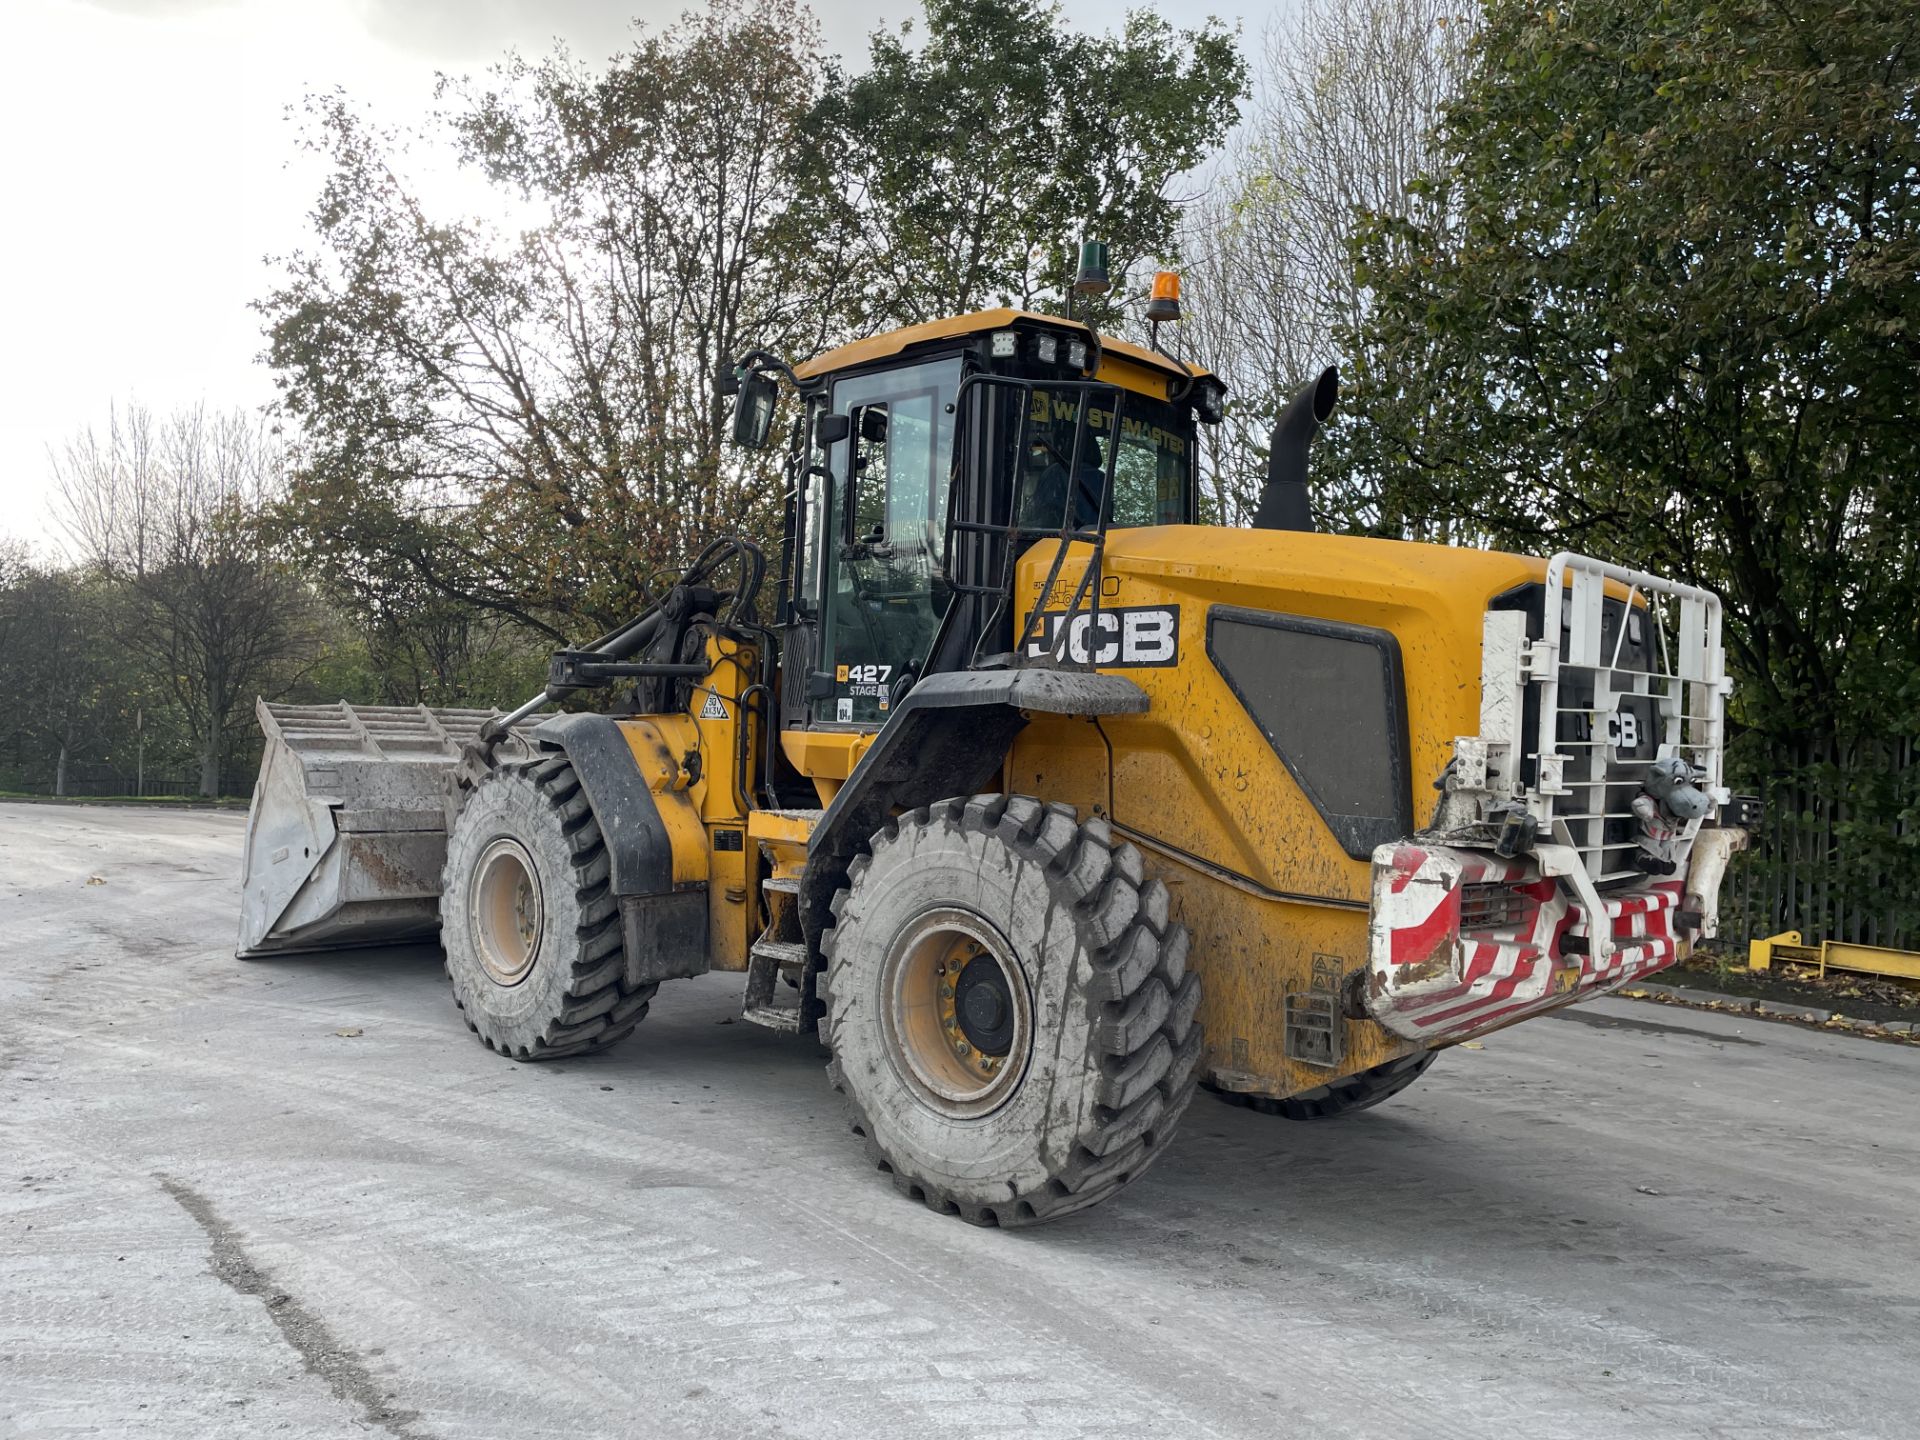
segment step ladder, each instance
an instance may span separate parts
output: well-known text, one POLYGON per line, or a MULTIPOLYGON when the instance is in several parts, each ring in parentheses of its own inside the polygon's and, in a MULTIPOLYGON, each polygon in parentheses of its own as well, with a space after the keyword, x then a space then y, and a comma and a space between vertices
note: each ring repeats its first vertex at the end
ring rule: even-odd
MULTIPOLYGON (((742 1010, 743 1020, 785 1033, 797 1033, 810 1028, 820 1009, 808 971, 809 949, 800 924, 798 902, 800 883, 797 874, 770 874, 760 885, 767 920, 761 935, 750 945, 742 1010)), ((793 867, 794 841, 761 843, 762 862, 770 870, 793 867)), ((808 830, 820 811, 784 811, 771 814, 782 821, 801 822, 808 830)))

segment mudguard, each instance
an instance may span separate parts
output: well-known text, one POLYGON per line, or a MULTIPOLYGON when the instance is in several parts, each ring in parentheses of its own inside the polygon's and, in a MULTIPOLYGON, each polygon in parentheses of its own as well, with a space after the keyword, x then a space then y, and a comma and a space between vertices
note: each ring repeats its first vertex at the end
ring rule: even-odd
POLYGON ((653 981, 697 975, 708 970, 708 903, 704 881, 676 889, 671 841, 656 804, 615 717, 583 713, 558 715, 533 728, 529 738, 536 749, 564 754, 573 765, 608 848, 611 890, 618 902, 629 970, 638 979, 653 981))

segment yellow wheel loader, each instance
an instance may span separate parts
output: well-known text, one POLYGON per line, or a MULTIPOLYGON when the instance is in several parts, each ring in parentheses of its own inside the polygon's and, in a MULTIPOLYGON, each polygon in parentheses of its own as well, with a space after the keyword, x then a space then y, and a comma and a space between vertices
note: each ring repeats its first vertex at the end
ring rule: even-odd
POLYGON ((242 955, 429 937, 437 926, 456 1003, 487 1046, 524 1062, 602 1050, 634 1030, 663 982, 718 970, 742 972, 745 1020, 819 1037, 873 1162, 907 1195, 980 1224, 1025 1225, 1091 1206, 1142 1174, 1164 1150, 1197 1085, 1296 1120, 1352 1113, 1404 1089, 1449 1045, 1607 991, 1669 965, 1714 931, 1721 873, 1754 817, 1722 784, 1725 667, 1716 596, 1654 575, 1567 553, 1547 559, 1311 532, 1304 483, 1307 443, 1336 400, 1329 370, 1281 417, 1256 527, 1199 524, 1198 449, 1225 396, 1209 374, 1057 317, 999 309, 897 331, 792 367, 756 351, 734 373, 736 442, 766 447, 783 386, 792 397, 785 540, 776 566, 744 538, 712 543, 655 609, 622 630, 553 657, 546 690, 513 712, 261 706, 269 742, 248 828, 242 955), (537 714, 594 688, 611 692, 597 712, 537 714))

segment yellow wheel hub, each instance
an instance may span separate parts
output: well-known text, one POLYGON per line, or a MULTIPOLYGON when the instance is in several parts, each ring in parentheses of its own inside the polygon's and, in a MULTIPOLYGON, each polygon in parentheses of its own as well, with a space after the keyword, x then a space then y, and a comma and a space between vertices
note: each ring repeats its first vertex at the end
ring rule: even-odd
POLYGON ((961 1119, 985 1114, 1002 1104, 1024 1075, 1031 1046, 1032 1005, 1025 979, 1009 945, 990 924, 970 912, 943 908, 922 916, 906 928, 891 946, 883 972, 884 1026, 892 1059, 923 1101, 942 1113, 961 1119))
POLYGON ((544 904, 538 874, 526 849, 513 838, 499 837, 488 844, 475 867, 469 887, 468 907, 477 953, 486 972, 497 984, 509 987, 519 984, 531 971, 538 956, 544 919, 544 904))

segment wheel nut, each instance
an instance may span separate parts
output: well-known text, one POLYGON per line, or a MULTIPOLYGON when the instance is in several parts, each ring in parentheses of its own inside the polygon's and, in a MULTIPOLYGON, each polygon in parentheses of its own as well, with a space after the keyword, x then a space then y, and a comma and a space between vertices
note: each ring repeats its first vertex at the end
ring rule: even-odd
POLYGON ((953 985, 947 984, 941 987, 940 993, 942 998, 949 999, 953 998, 955 992, 953 985))
POLYGON ((970 1046, 963 1040, 956 1040, 954 1047, 956 1055, 965 1058, 970 1052, 970 1046))

